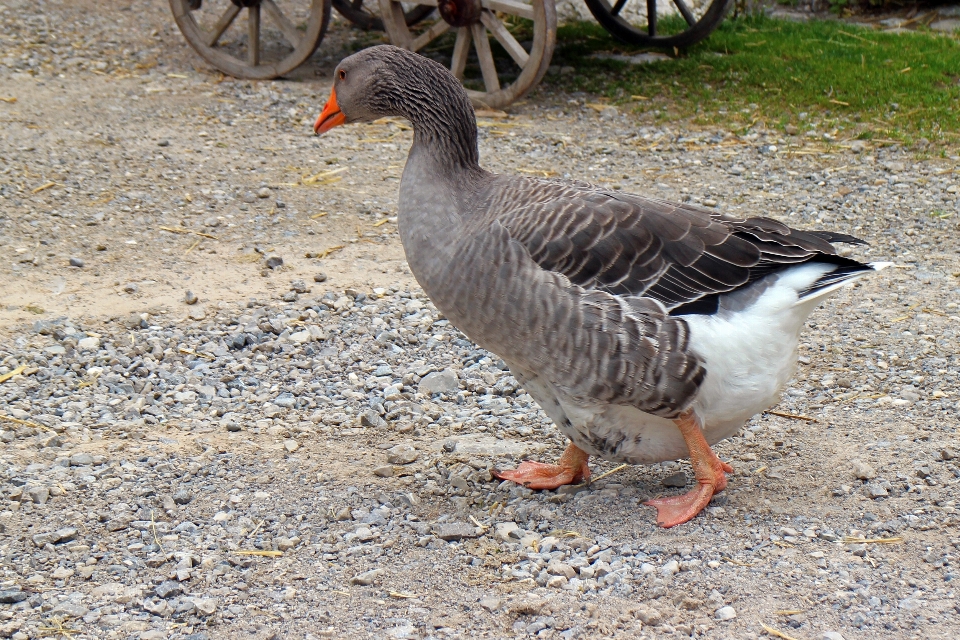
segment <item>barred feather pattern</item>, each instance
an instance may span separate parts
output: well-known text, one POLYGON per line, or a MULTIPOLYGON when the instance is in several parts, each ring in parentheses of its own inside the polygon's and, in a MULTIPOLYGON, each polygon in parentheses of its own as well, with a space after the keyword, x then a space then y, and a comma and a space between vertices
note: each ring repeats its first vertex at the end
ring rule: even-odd
MULTIPOLYGON (((500 175, 488 191, 493 195, 485 208, 499 212, 497 216, 542 268, 564 274, 574 283, 585 288, 602 290, 617 295, 647 296, 661 302, 669 311, 704 298, 734 291, 777 270, 815 258, 843 264, 854 262, 839 257, 831 244, 817 233, 800 231, 768 218, 739 219, 694 206, 607 190, 587 184, 500 175)), ((841 240, 860 242, 846 235, 841 240)))
POLYGON ((500 223, 495 221, 482 231, 469 233, 456 243, 457 269, 442 268, 440 261, 416 266, 414 272, 435 304, 471 339, 523 369, 536 372, 583 406, 599 403, 629 404, 645 412, 664 417, 673 417, 691 405, 705 373, 701 364, 688 350, 688 327, 684 320, 669 316, 663 306, 650 299, 623 297, 574 285, 561 274, 542 269, 532 261, 525 246, 514 240, 500 223))

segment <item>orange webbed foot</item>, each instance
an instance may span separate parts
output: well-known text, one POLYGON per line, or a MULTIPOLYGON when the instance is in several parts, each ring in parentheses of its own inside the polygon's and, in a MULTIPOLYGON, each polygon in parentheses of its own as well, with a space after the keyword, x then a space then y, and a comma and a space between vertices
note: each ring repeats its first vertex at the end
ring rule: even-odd
POLYGON ((499 479, 512 481, 531 489, 539 490, 554 489, 564 485, 577 483, 589 479, 590 471, 587 462, 588 454, 571 443, 565 451, 558 464, 554 465, 530 461, 522 462, 517 469, 507 470, 493 470, 492 475, 499 479))
POLYGON ((690 521, 707 506, 714 495, 724 490, 727 485, 726 474, 735 471, 732 466, 720 460, 710 448, 705 439, 698 423, 691 412, 675 421, 687 444, 691 456, 691 460, 698 483, 698 487, 683 495, 653 499, 643 504, 657 508, 657 524, 662 527, 669 528, 690 521))

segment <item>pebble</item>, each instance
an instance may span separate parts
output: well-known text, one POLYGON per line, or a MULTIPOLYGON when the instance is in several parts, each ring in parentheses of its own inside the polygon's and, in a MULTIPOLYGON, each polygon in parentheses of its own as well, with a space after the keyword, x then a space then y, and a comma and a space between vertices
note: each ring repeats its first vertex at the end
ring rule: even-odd
POLYGON ((183 593, 183 589, 179 582, 170 580, 166 580, 157 585, 154 589, 155 595, 160 598, 165 599, 177 596, 183 593))
POLYGON ((368 586, 373 584, 381 578, 387 572, 383 569, 373 569, 356 575, 350 579, 350 583, 355 585, 368 586))
POLYGON ((193 292, 191 290, 187 290, 184 295, 184 300, 185 304, 190 305, 195 305, 199 300, 198 296, 193 292))
POLYGON ((265 262, 265 266, 271 269, 277 269, 283 266, 284 262, 283 258, 279 256, 274 255, 266 258, 265 262))
POLYGON ((873 467, 866 463, 859 460, 851 460, 852 472, 855 478, 862 480, 871 480, 877 477, 877 472, 873 467))
POLYGON ((387 462, 391 464, 404 465, 409 464, 417 460, 419 456, 419 452, 412 446, 408 444, 399 444, 387 450, 387 462))
POLYGON ((71 257, 69 260, 69 265, 73 267, 81 268, 85 266, 84 260, 78 257, 71 257))
POLYGON ((660 572, 663 575, 668 576, 676 574, 680 571, 680 563, 676 560, 670 560, 661 567, 660 572))
POLYGON ((720 608, 715 612, 715 616, 718 620, 725 621, 731 620, 737 617, 737 613, 733 607, 728 605, 720 608))
POLYGON ((443 371, 430 373, 423 377, 418 385, 418 392, 426 394, 455 393, 459 388, 459 380, 455 372, 449 369, 444 369, 443 371))
POLYGON ((687 477, 685 472, 676 472, 662 479, 661 484, 666 487, 685 487, 687 484, 687 477))
POLYGON ((326 282, 327 280, 327 275, 324 273, 320 272, 315 274, 314 274, 313 278, 314 282, 321 283, 326 282))
POLYGON ((843 635, 837 632, 831 631, 827 631, 822 634, 821 640, 845 640, 843 635))
POLYGON ((445 523, 434 526, 434 535, 443 540, 450 541, 461 540, 467 538, 476 538, 478 534, 475 526, 470 524, 462 523, 445 523))

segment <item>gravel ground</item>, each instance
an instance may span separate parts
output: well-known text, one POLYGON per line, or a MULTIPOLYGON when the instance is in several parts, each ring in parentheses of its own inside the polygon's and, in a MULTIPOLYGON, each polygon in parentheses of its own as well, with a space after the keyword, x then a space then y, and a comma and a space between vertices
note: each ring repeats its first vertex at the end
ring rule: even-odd
MULTIPOLYGON (((219 79, 183 44, 163 3, 132 3, 132 11, 79 2, 66 6, 30 1, 4 4, 0 83, 0 117, 10 123, 0 133, 0 249, 5 257, 0 302, 0 637, 36 638, 68 628, 73 638, 559 638, 642 637, 760 638, 767 627, 800 639, 955 638, 960 625, 956 586, 960 538, 955 498, 960 477, 957 332, 960 314, 957 156, 855 142, 811 119, 795 136, 758 127, 740 133, 658 122, 638 105, 613 107, 547 84, 503 118, 481 120, 481 154, 490 168, 583 178, 620 188, 857 234, 872 243, 851 255, 897 265, 838 295, 813 315, 801 344, 801 367, 776 411, 795 416, 761 415, 716 450, 737 469, 727 490, 690 524, 661 531, 642 501, 692 482, 687 461, 619 470, 587 486, 537 493, 491 480, 488 469, 530 456, 550 460, 565 443, 496 357, 477 349, 439 315, 408 275, 391 218, 410 132, 397 122, 337 129, 317 141, 308 128, 327 95, 329 71, 355 33, 337 25, 314 59, 290 81, 251 83, 219 79)), ((615 467, 597 461, 595 477, 615 467)))

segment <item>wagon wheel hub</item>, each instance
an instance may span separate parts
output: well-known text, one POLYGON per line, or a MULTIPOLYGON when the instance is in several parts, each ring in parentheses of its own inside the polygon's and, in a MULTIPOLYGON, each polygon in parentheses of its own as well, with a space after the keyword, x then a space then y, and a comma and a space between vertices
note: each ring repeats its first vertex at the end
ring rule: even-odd
POLYGON ((230 0, 234 5, 240 8, 248 8, 261 5, 261 0, 230 0))
POLYGON ((482 6, 480 0, 439 0, 438 5, 438 11, 445 22, 454 27, 466 27, 479 22, 482 10, 482 6))

